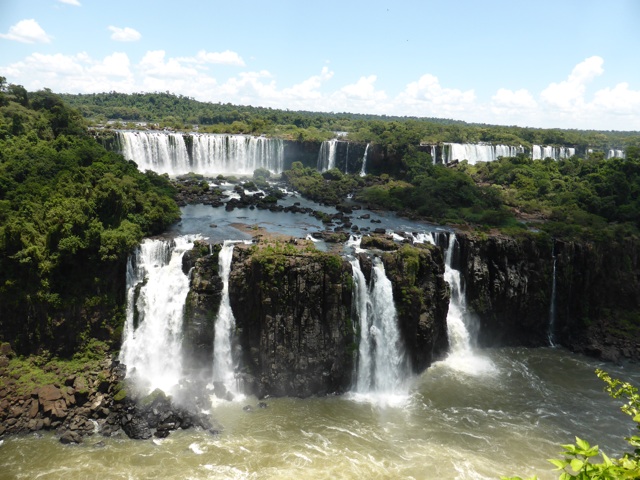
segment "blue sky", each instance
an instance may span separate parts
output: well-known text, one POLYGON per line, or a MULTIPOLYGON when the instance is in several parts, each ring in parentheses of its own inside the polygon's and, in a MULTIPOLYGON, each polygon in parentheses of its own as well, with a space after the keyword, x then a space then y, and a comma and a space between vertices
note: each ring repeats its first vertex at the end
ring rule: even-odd
POLYGON ((206 101, 306 110, 438 117, 505 125, 612 130, 640 130, 640 0, 541 0, 527 2, 499 0, 349 1, 194 1, 0 0, 0 75, 31 90, 47 87, 63 93, 168 91, 206 101))

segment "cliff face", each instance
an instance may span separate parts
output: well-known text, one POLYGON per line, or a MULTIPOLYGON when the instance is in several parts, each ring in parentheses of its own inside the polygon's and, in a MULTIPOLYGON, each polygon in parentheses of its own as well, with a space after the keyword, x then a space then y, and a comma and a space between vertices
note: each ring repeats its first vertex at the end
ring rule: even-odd
POLYGON ((557 259, 557 320, 556 337, 561 344, 566 345, 576 351, 607 360, 617 361, 624 358, 640 361, 640 240, 636 238, 622 238, 612 242, 591 243, 557 242, 555 248, 557 259))
POLYGON ((300 250, 278 251, 263 245, 249 247, 238 245, 234 251, 229 287, 230 301, 235 317, 244 358, 242 363, 247 373, 245 384, 258 395, 305 396, 345 391, 349 385, 353 368, 354 334, 351 322, 351 285, 349 264, 336 255, 305 252, 300 250))
POLYGON ((190 289, 186 299, 183 329, 184 337, 183 341, 187 362, 187 368, 198 369, 212 365, 215 321, 220 304, 222 295, 223 284, 218 272, 218 256, 220 249, 220 245, 214 245, 213 250, 210 255, 209 245, 202 242, 196 242, 193 249, 183 255, 183 271, 187 274, 192 271, 190 282, 190 289))
POLYGON ((480 237, 459 232, 456 236, 459 248, 454 251, 454 267, 459 268, 463 276, 467 305, 471 311, 477 315, 478 324, 478 341, 481 346, 499 346, 510 345, 541 346, 549 344, 549 316, 551 297, 553 263, 551 242, 542 242, 532 238, 515 239, 507 236, 496 236, 480 237))
POLYGON ((483 236, 462 233, 457 236, 459 243, 459 265, 465 280, 468 307, 478 316, 480 326, 479 341, 482 346, 520 345, 531 346, 545 346, 550 344, 550 340, 578 352, 604 359, 617 361, 625 358, 640 361, 640 245, 637 239, 623 239, 612 242, 568 242, 554 241, 542 235, 534 235, 516 238, 504 236, 483 236), (553 295, 555 255, 555 298, 553 295), (553 297, 554 301, 555 315, 551 309, 553 297))

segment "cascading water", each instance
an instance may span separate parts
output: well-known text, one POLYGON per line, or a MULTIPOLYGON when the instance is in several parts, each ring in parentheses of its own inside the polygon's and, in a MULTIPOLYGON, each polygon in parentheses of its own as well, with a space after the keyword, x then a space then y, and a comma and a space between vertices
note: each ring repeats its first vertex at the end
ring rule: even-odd
POLYGON ((366 176, 366 167, 368 152, 369 147, 369 143, 367 143, 364 153, 362 161, 362 165, 360 173, 361 178, 362 177, 366 176))
POLYGON ((469 164, 474 164, 478 162, 488 162, 497 160, 500 157, 514 157, 519 153, 525 152, 522 146, 518 147, 502 145, 470 144, 444 143, 443 157, 444 163, 449 163, 455 160, 467 160, 469 164))
POLYGON ((433 146, 430 146, 430 154, 432 158, 432 163, 435 164, 437 163, 437 148, 435 145, 431 145, 433 146))
MULTIPOLYGON (((447 330, 450 347, 450 351, 445 361, 447 365, 455 370, 474 375, 492 371, 494 367, 486 358, 478 356, 472 347, 473 341, 470 331, 470 318, 467 312, 465 295, 461 279, 461 272, 453 267, 454 263, 454 253, 457 241, 454 233, 449 233, 445 254, 445 280, 450 286, 451 294, 447 319, 447 330)), ((442 236, 439 243, 437 237, 434 237, 434 243, 442 245, 442 236)), ((446 238, 447 234, 434 233, 435 236, 442 235, 446 238)))
POLYGON ((323 141, 320 148, 317 161, 317 170, 321 172, 327 171, 335 167, 336 160, 337 140, 335 139, 331 139, 333 140, 323 141))
POLYGON ((550 346, 555 346, 555 331, 556 309, 556 283, 557 285, 556 273, 557 257, 555 253, 555 241, 552 250, 553 269, 552 272, 552 286, 550 303, 549 314, 549 325, 548 338, 550 346))
POLYGON ((407 375, 406 361, 397 322, 397 312, 394 304, 391 281, 387 278, 383 263, 379 256, 373 259, 371 283, 367 288, 365 277, 357 259, 351 261, 353 271, 356 312, 360 329, 360 338, 358 354, 356 382, 354 392, 360 394, 406 395, 405 383, 407 375))
POLYGON ((575 148, 567 147, 558 147, 548 146, 532 145, 532 159, 536 160, 540 159, 551 158, 555 160, 561 160, 559 159, 569 158, 575 155, 575 148))
POLYGON ((263 168, 275 173, 281 173, 284 165, 284 147, 281 139, 241 135, 221 134, 192 134, 186 135, 177 133, 157 132, 117 131, 121 152, 126 159, 136 161, 140 170, 152 170, 158 173, 166 173, 173 176, 192 172, 204 175, 216 175, 222 173, 249 175, 257 168, 263 168))
POLYGON ((161 240, 145 239, 129 261, 127 267, 127 315, 119 360, 127 366, 128 376, 133 377, 142 389, 146 389, 150 392, 158 388, 169 394, 178 383, 182 375, 182 356, 181 345, 183 318, 183 309, 189 288, 189 280, 182 270, 182 255, 192 247, 194 237, 178 237, 172 242, 161 240))
POLYGON ((193 164, 205 172, 224 173, 230 173, 250 175, 258 168, 266 169, 276 174, 282 172, 284 160, 284 148, 282 140, 270 138, 239 135, 193 135, 193 164))
POLYGON ((234 246, 234 241, 225 241, 219 253, 218 261, 219 269, 219 274, 223 283, 222 297, 217 317, 215 321, 215 331, 213 357, 213 384, 220 383, 225 387, 226 391, 235 396, 240 392, 235 378, 236 364, 233 357, 232 345, 236 322, 230 305, 229 294, 229 278, 234 246))
POLYGON ((607 159, 616 158, 625 158, 625 154, 624 150, 618 149, 610 149, 607 151, 607 155, 606 157, 607 159))

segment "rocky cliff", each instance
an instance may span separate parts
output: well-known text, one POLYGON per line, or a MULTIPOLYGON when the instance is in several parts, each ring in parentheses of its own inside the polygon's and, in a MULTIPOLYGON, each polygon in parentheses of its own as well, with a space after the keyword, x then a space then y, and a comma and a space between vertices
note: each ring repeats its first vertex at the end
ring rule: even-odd
MULTIPOLYGON (((348 261, 338 254, 321 252, 305 240, 265 241, 250 245, 235 245, 229 282, 230 303, 236 320, 238 349, 241 353, 241 376, 247 390, 261 396, 305 396, 344 392, 351 386, 357 351, 357 326, 353 325, 352 269, 348 261)), ((443 276, 444 268, 441 250, 431 246, 400 246, 389 240, 385 244, 394 251, 375 251, 382 257, 388 276, 392 283, 401 335, 414 371, 421 371, 447 351, 446 320, 449 292, 443 276)), ((219 298, 216 248, 212 256, 198 245, 191 254, 186 255, 185 268, 191 268, 191 290, 187 298, 185 336, 186 348, 207 365, 211 363, 212 334, 219 298)), ((361 253, 359 257, 363 272, 370 277, 371 257, 361 253)))
POLYGON ((291 243, 278 243, 238 246, 234 251, 229 288, 231 306, 235 316, 243 355, 242 364, 245 371, 246 386, 258 395, 305 396, 345 391, 349 385, 353 366, 354 334, 351 322, 351 272, 349 264, 337 255, 321 253, 312 248, 301 248, 291 243))
POLYGON ((555 241, 542 233, 514 236, 458 233, 459 246, 457 262, 465 280, 468 307, 479 319, 479 342, 481 346, 523 345, 528 346, 546 346, 552 343, 564 346, 578 352, 604 359, 617 361, 623 359, 640 360, 640 281, 639 240, 631 238, 609 242, 571 242, 555 241), (553 295, 554 271, 554 259, 556 287, 553 295))

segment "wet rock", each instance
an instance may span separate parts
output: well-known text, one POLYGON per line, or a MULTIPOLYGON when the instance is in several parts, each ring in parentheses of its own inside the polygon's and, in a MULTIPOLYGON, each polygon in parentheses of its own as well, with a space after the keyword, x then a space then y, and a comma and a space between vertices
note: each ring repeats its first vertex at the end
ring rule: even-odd
POLYGON ((67 430, 61 435, 59 439, 60 443, 67 444, 80 444, 82 441, 82 436, 77 432, 69 430, 67 430))

